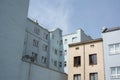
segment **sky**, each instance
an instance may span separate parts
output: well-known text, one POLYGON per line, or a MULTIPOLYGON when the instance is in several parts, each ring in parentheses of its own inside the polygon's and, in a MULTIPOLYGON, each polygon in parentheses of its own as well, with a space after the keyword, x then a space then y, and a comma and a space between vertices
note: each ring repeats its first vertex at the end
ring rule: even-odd
POLYGON ((102 28, 105 27, 109 28, 110 27, 116 27, 120 26, 120 0, 30 0, 29 10, 28 15, 28 17, 34 20, 37 20, 41 26, 46 28, 50 30, 52 30, 58 28, 62 29, 63 33, 63 35, 73 33, 78 29, 80 28, 83 29, 86 34, 90 35, 93 39, 97 38, 101 38, 102 37, 101 34, 102 28))

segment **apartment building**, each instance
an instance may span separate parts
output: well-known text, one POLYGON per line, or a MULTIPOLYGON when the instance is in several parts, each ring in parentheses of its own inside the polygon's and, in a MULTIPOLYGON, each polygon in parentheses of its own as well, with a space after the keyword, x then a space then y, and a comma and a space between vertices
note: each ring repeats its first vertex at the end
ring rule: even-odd
POLYGON ((68 70, 69 68, 68 75, 68 80, 104 80, 104 68, 103 63, 104 65, 103 58, 103 54, 102 39, 100 38, 98 39, 96 39, 83 42, 74 43, 69 45, 69 65, 68 70))
POLYGON ((120 36, 119 38, 120 31, 120 27, 114 27, 110 28, 104 28, 102 32, 103 40, 104 54, 104 58, 105 72, 105 80, 120 80, 120 59, 119 61, 120 55, 120 36))
POLYGON ((57 29, 51 32, 41 26, 36 22, 35 22, 28 18, 27 17, 28 8, 29 4, 29 0, 13 0, 11 1, 7 0, 3 0, 1 1, 0 2, 0 45, 1 43, 0 50, 0 54, 1 52, 0 59, 0 80, 67 80, 67 75, 64 73, 63 68, 63 64, 64 58, 62 54, 62 49, 63 49, 61 41, 62 39, 62 31, 59 29, 57 29), (54 35, 54 39, 52 39, 51 35, 54 35), (52 44, 56 43, 55 44, 55 45, 52 44), (53 47, 53 48, 51 47, 52 45, 53 47))
POLYGON ((63 44, 64 49, 63 47, 64 51, 63 50, 64 54, 64 69, 65 73, 68 73, 68 57, 70 56, 69 53, 68 46, 69 44, 79 42, 91 40, 92 38, 85 33, 84 32, 82 29, 78 29, 77 31, 76 29, 76 32, 69 34, 63 36, 63 42, 64 46, 63 44))

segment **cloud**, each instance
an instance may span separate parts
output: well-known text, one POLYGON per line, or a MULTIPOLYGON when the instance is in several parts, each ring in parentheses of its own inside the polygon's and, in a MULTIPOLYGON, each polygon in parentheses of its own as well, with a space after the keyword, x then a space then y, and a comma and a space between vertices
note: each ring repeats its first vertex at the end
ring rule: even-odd
POLYGON ((62 29, 64 34, 68 33, 69 21, 69 19, 68 21, 71 11, 68 4, 67 4, 69 0, 30 0, 30 3, 28 16, 32 18, 37 19, 40 24, 41 25, 46 28, 50 30, 60 27, 58 28, 62 29))

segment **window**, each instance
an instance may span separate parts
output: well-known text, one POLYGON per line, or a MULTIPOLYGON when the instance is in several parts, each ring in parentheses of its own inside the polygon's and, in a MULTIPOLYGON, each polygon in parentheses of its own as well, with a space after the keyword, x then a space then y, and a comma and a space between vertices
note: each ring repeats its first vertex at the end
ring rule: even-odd
POLYGON ((64 50, 64 54, 67 54, 67 50, 64 50))
POLYGON ((33 52, 32 51, 31 61, 33 62, 37 61, 37 53, 33 52))
POLYGON ((98 74, 96 73, 90 73, 90 80, 98 80, 98 74))
POLYGON ((59 51, 60 56, 62 56, 62 51, 59 51))
POLYGON ((109 53, 111 54, 115 54, 120 53, 120 43, 116 43, 118 44, 110 44, 109 47, 109 53))
POLYGON ((79 47, 74 48, 77 50, 79 50, 79 47))
POLYGON ((97 55, 95 54, 90 54, 89 57, 89 63, 90 65, 94 65, 97 64, 97 55))
POLYGON ((46 51, 48 50, 48 46, 44 44, 43 45, 43 50, 46 51))
POLYGON ((64 41, 65 45, 67 43, 67 39, 65 39, 64 41))
POLYGON ((35 39, 33 39, 33 46, 38 47, 39 41, 35 39))
POLYGON ((61 39, 59 45, 62 45, 62 41, 61 39))
POLYGON ((55 49, 55 53, 57 56, 57 49, 55 49))
POLYGON ((46 33, 44 33, 43 38, 47 40, 48 40, 48 34, 46 33))
POLYGON ((111 67, 111 78, 120 78, 120 66, 118 67, 111 67))
POLYGON ((59 67, 62 67, 62 62, 59 62, 59 67))
POLYGON ((77 67, 81 65, 81 57, 79 56, 75 57, 74 58, 74 66, 77 67))
POLYGON ((41 58, 42 63, 46 63, 47 61, 46 57, 42 56, 42 60, 41 58))
POLYGON ((64 67, 66 67, 67 66, 67 62, 65 61, 64 63, 64 67))
POLYGON ((40 30, 39 28, 35 27, 34 28, 34 32, 37 34, 39 34, 40 30))
POLYGON ((55 59, 54 64, 54 66, 57 66, 57 61, 55 59))
POLYGON ((89 46, 92 48, 94 48, 94 44, 93 44, 89 46))
POLYGON ((77 37, 73 37, 72 40, 72 42, 75 42, 77 39, 77 37))
POLYGON ((74 79, 72 80, 81 80, 81 75, 79 74, 74 74, 74 79))

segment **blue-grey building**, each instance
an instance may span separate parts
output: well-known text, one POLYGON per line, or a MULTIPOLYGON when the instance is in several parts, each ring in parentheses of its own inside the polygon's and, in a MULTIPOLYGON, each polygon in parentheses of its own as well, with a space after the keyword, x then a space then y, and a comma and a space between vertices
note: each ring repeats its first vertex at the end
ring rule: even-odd
POLYGON ((115 27, 111 28, 104 28, 102 32, 103 41, 104 55, 104 59, 105 73, 105 79, 108 80, 120 80, 120 35, 119 37, 120 33, 120 27, 115 27))
POLYGON ((37 21, 34 21, 28 18, 27 17, 29 2, 29 0, 11 0, 13 1, 7 0, 1 0, 0 3, 0 48, 0 80, 65 80, 67 79, 67 75, 64 72, 63 67, 63 63, 64 59, 62 49, 63 44, 61 43, 62 37, 62 31, 59 29, 57 29, 53 31, 49 31, 46 29, 40 26, 37 21), (54 39, 52 38, 53 36, 54 38, 54 39))

